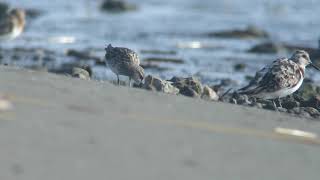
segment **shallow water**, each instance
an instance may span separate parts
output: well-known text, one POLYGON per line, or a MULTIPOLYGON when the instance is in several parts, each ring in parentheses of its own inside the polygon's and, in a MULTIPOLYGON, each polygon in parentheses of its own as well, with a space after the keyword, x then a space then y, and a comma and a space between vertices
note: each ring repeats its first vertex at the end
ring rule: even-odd
MULTIPOLYGON (((194 75, 200 77, 202 81, 213 84, 224 78, 231 78, 243 84, 245 75, 253 75, 255 71, 278 56, 283 56, 288 54, 270 55, 259 55, 246 53, 247 49, 264 40, 250 40, 207 38, 201 34, 222 30, 228 30, 236 28, 244 28, 251 23, 269 32, 272 40, 311 47, 316 47, 319 36, 320 23, 318 15, 320 8, 320 1, 314 0, 230 0, 127 0, 139 6, 137 11, 115 14, 106 13, 99 10, 100 0, 79 0, 75 1, 57 0, 9 0, 11 5, 21 7, 38 9, 44 11, 43 15, 29 22, 25 33, 15 41, 5 43, 3 46, 8 47, 22 46, 31 47, 44 47, 62 53, 71 48, 79 50, 89 48, 97 49, 96 54, 103 57, 103 47, 110 43, 116 46, 125 46, 137 51, 153 49, 178 51, 176 55, 164 55, 171 57, 181 58, 185 60, 185 64, 180 65, 170 64, 160 64, 163 66, 172 68, 172 70, 163 72, 147 71, 148 74, 154 74, 166 78, 170 78, 175 75, 187 76, 194 75), (193 43, 203 43, 210 48, 179 48, 180 44, 193 43), (246 63, 247 67, 244 72, 235 72, 233 66, 238 63, 246 63)), ((110 71, 103 67, 96 67, 93 73, 97 79, 111 79, 115 77, 110 71)), ((311 70, 307 74, 319 82, 320 76, 311 70)), ((148 54, 139 54, 141 58, 155 56, 148 54)))

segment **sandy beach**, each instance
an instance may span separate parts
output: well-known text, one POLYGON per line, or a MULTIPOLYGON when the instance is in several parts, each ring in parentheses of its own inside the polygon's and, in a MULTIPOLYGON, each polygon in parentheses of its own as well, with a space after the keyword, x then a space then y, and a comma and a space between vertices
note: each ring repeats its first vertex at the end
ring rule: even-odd
POLYGON ((320 123, 316 120, 296 118, 283 113, 239 106, 218 102, 208 102, 203 100, 152 92, 133 88, 115 86, 107 82, 89 81, 37 71, 33 71, 10 67, 0 67, 0 93, 3 99, 11 103, 12 107, 1 111, 0 152, 0 179, 22 179, 26 180, 43 179, 49 180, 64 179, 75 180, 102 179, 244 179, 316 179, 319 174, 320 159, 318 155, 320 140, 316 137, 301 137, 280 133, 279 129, 296 129, 316 135, 320 133, 320 123))

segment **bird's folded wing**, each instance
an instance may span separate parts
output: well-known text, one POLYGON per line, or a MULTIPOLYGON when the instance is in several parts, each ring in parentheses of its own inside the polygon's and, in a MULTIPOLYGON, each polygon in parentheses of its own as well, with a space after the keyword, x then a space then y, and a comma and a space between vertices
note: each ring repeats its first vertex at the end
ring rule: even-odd
POLYGON ((112 52, 111 52, 107 54, 106 53, 106 58, 110 58, 117 59, 120 61, 136 63, 135 60, 137 55, 132 51, 130 49, 124 48, 120 48, 116 47, 114 48, 113 48, 112 52))
POLYGON ((286 78, 291 76, 292 78, 293 74, 287 72, 294 72, 296 67, 293 67, 291 63, 288 59, 284 58, 281 58, 274 61, 269 65, 257 72, 254 78, 246 87, 239 89, 239 93, 248 94, 257 94, 263 92, 267 92, 276 91, 282 88, 290 87, 292 83, 290 79, 286 78), (291 71, 286 71, 289 69, 291 71))
POLYGON ((248 85, 238 90, 239 92, 244 91, 252 90, 253 89, 257 88, 264 77, 269 72, 273 67, 274 66, 278 65, 278 63, 279 59, 278 59, 274 61, 270 64, 261 69, 257 72, 256 73, 254 78, 250 81, 248 85))
POLYGON ((119 62, 121 63, 117 63, 117 65, 118 73, 122 75, 128 76, 132 75, 134 66, 133 64, 126 62, 119 62))

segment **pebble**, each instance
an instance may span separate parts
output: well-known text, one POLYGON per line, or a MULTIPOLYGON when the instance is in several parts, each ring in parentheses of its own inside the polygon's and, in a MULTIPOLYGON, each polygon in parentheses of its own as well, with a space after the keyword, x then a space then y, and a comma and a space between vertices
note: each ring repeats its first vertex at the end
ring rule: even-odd
POLYGON ((72 67, 72 77, 73 77, 85 80, 90 80, 90 76, 89 72, 84 69, 78 67, 74 67, 73 69, 72 67))
POLYGON ((199 98, 200 96, 200 94, 199 94, 193 89, 189 87, 182 87, 180 90, 180 94, 182 94, 182 95, 195 98, 199 98))
POLYGON ((320 116, 320 112, 316 109, 312 107, 302 107, 302 110, 308 113, 309 113, 309 115, 315 118, 319 117, 320 116))
POLYGON ((237 99, 237 103, 243 105, 248 105, 252 104, 249 100, 248 96, 246 95, 238 95, 236 99, 237 99))
POLYGON ((201 96, 201 98, 209 101, 218 101, 219 99, 219 97, 216 92, 207 85, 206 84, 203 88, 203 92, 201 96))
POLYGON ((101 6, 101 10, 111 12, 122 12, 136 10, 139 8, 137 6, 133 4, 129 4, 128 2, 121 0, 104 0, 101 6))
POLYGON ((193 77, 184 78, 178 77, 174 77, 168 81, 172 82, 172 85, 176 87, 180 90, 180 93, 185 95, 188 96, 194 97, 194 96, 198 97, 202 94, 203 90, 202 84, 201 83, 197 78, 193 77), (195 93, 197 94, 194 94, 195 93))
POLYGON ((161 78, 150 76, 152 75, 148 75, 145 79, 145 81, 143 85, 142 86, 143 88, 148 90, 159 91, 170 94, 177 94, 179 93, 179 89, 173 86, 170 82, 163 80, 159 79, 161 78))
POLYGON ((246 64, 242 63, 239 63, 234 65, 234 70, 237 71, 244 71, 246 67, 246 64))
POLYGON ((284 99, 282 102, 282 106, 287 109, 291 109, 296 107, 300 107, 300 103, 297 101, 293 99, 284 99))

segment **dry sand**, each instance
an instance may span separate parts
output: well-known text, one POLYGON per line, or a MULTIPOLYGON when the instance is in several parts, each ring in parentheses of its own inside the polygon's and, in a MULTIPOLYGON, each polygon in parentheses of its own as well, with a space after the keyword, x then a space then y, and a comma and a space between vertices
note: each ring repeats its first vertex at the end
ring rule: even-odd
POLYGON ((0 180, 18 179, 29 180, 80 180, 97 179, 164 180, 179 179, 183 180, 206 179, 228 180, 233 179, 255 180, 286 179, 295 180, 318 179, 320 163, 320 140, 314 137, 304 138, 280 134, 275 132, 276 127, 304 130, 316 134, 320 134, 320 122, 296 118, 280 113, 228 104, 211 102, 124 87, 118 87, 111 84, 77 79, 46 73, 6 67, 0 67, 0 92, 3 97, 0 102, 11 101, 12 109, 0 112, 0 180))

